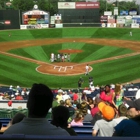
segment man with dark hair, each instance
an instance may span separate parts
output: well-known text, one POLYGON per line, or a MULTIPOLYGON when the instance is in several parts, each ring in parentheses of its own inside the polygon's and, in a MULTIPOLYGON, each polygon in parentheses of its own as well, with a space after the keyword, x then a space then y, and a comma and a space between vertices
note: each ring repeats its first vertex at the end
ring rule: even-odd
POLYGON ((50 88, 43 84, 33 84, 29 94, 29 98, 27 102, 28 114, 28 118, 25 118, 20 122, 8 128, 4 133, 5 134, 17 134, 34 135, 63 135, 67 136, 69 135, 67 131, 58 127, 56 127, 49 123, 46 118, 47 114, 49 110, 52 106, 53 98, 53 94, 50 88))
POLYGON ((76 136, 77 134, 76 133, 73 129, 68 126, 68 120, 70 116, 70 113, 68 108, 64 106, 56 106, 58 107, 54 107, 52 110, 52 119, 51 124, 55 125, 56 127, 60 127, 64 129, 71 135, 76 136))

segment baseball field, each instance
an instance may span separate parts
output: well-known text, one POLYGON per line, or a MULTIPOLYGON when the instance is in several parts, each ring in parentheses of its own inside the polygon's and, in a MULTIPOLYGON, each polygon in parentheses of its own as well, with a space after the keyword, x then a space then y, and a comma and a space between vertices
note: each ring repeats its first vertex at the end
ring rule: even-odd
POLYGON ((82 87, 88 87, 88 79, 91 75, 94 79, 94 85, 101 85, 114 83, 122 83, 129 82, 140 79, 140 29, 116 28, 115 29, 109 28, 60 28, 58 29, 51 29, 17 30, 10 30, 0 31, 0 85, 11 85, 15 86, 19 85, 23 87, 30 87, 34 83, 43 83, 47 84, 50 88, 77 88, 77 84, 79 77, 83 77, 84 81, 82 87), (62 53, 66 54, 70 53, 71 61, 69 62, 56 62, 50 63, 50 57, 51 53, 57 54, 62 53), (86 63, 90 65, 90 76, 84 76, 86 63), (133 34, 133 36, 130 36, 130 30, 133 34))

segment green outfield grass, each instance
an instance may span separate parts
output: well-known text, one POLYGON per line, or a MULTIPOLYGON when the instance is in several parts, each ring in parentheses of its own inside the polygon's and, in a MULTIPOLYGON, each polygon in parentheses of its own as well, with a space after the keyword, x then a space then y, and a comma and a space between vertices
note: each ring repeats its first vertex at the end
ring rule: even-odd
MULTIPOLYGON (((32 83, 44 83, 48 85, 53 88, 63 87, 68 88, 77 88, 77 82, 80 76, 84 77, 85 83, 84 81, 83 87, 88 86, 88 76, 81 75, 75 76, 58 76, 46 75, 39 73, 35 70, 38 65, 34 63, 26 62, 28 61, 18 59, 0 54, 0 83, 8 85, 18 85, 27 87, 31 87, 32 83)), ((11 41, 26 40, 30 40, 48 38, 104 38, 130 40, 135 40, 139 42, 140 30, 136 29, 121 29, 115 28, 117 29, 95 28, 64 28, 62 29, 52 29, 30 30, 24 30, 2 31, 0 33, 0 42, 11 41), (133 37, 129 37, 129 33, 131 30, 133 33, 133 37), (11 37, 8 36, 9 33, 11 33, 11 37)), ((124 48, 119 48, 112 46, 108 46, 92 44, 74 42, 72 43, 68 43, 49 45, 37 46, 33 47, 21 48, 10 50, 8 52, 33 59, 42 61, 50 63, 50 54, 53 52, 57 54, 59 50, 66 49, 80 49, 84 52, 80 53, 71 55, 71 61, 79 63, 111 57, 130 53, 134 52, 132 50, 124 48)), ((107 62, 100 63, 92 65, 93 71, 89 75, 94 77, 94 84, 97 85, 107 84, 120 82, 121 83, 126 82, 140 78, 140 55, 136 55, 138 56, 129 57, 121 59, 112 60, 107 62)))

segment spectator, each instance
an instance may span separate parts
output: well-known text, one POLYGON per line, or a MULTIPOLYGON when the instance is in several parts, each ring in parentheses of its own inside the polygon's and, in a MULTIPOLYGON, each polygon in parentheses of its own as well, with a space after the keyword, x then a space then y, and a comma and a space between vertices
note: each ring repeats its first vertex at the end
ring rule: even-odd
POLYGON ((62 92, 58 92, 57 96, 56 97, 58 103, 60 103, 60 102, 62 99, 62 92))
POLYGON ((51 124, 55 125, 56 127, 60 127, 64 129, 71 135, 76 136, 77 134, 76 133, 72 128, 68 127, 68 120, 70 116, 70 114, 68 108, 64 106, 56 106, 58 107, 54 107, 52 110, 52 119, 51 124))
POLYGON ((99 112, 98 103, 102 101, 101 100, 99 97, 96 97, 95 100, 94 108, 91 109, 91 114, 93 118, 97 112, 98 113, 99 112))
POLYGON ((10 126, 20 122, 27 116, 25 115, 24 114, 19 112, 20 113, 18 113, 13 117, 8 125, 9 128, 10 126))
POLYGON ((83 126, 84 114, 79 112, 78 112, 75 117, 70 124, 72 126, 83 126))
POLYGON ((116 84, 115 86, 115 90, 114 90, 116 98, 116 105, 117 107, 122 104, 123 100, 124 92, 122 88, 122 85, 120 84, 116 84))
POLYGON ((114 101, 115 97, 115 92, 111 89, 110 85, 106 85, 105 88, 105 90, 103 91, 101 91, 100 97, 103 101, 107 102, 116 108, 117 108, 117 107, 114 101))
POLYGON ((65 101, 66 99, 70 99, 70 97, 67 93, 67 91, 64 91, 62 96, 62 100, 65 101))
POLYGON ((138 99, 134 101, 127 100, 125 104, 127 108, 128 112, 126 113, 132 118, 130 119, 125 119, 120 122, 115 128, 115 132, 114 132, 113 136, 117 136, 132 137, 140 137, 140 99, 138 99))
POLYGON ((104 102, 100 102, 98 105, 98 107, 101 113, 103 118, 102 119, 97 121, 94 126, 93 129, 92 135, 95 136, 97 135, 102 137, 105 136, 103 137, 107 136, 106 137, 112 136, 112 135, 114 131, 114 127, 116 124, 116 122, 112 119, 114 119, 115 113, 114 109, 110 106, 105 104, 104 102))
POLYGON ((122 120, 127 119, 129 119, 125 116, 127 116, 127 109, 125 105, 124 104, 120 104, 122 105, 119 105, 118 110, 118 114, 119 114, 118 118, 115 118, 114 121, 116 121, 116 124, 119 124, 122 120))
POLYGON ((62 100, 61 100, 59 105, 61 106, 65 106, 65 102, 62 100))
POLYGON ((46 118, 47 114, 49 110, 52 106, 53 98, 53 94, 52 92, 46 85, 42 84, 33 84, 29 94, 29 98, 27 102, 28 114, 28 118, 24 118, 22 121, 18 123, 13 125, 7 129, 4 133, 5 134, 16 134, 33 135, 64 135, 68 136, 69 134, 65 130, 58 127, 56 127, 50 124, 46 118))
POLYGON ((75 110, 72 106, 72 104, 70 100, 71 99, 66 99, 65 101, 65 105, 68 109, 69 111, 74 112, 75 110))
POLYGON ((76 92, 73 94, 73 101, 78 100, 78 97, 79 99, 77 92, 78 94, 78 91, 74 91, 76 92))

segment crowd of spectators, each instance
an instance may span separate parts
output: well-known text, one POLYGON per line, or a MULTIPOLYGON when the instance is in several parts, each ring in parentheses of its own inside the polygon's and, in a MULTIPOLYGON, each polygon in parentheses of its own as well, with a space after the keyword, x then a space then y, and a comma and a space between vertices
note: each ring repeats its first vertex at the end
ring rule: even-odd
MULTIPOLYGON (((74 126, 83 126, 85 122, 90 122, 93 126, 92 136, 103 136, 101 137, 108 136, 108 137, 115 136, 130 136, 135 137, 140 136, 140 99, 133 100, 130 98, 124 96, 124 92, 127 88, 127 84, 125 87, 120 84, 111 85, 107 85, 99 87, 95 87, 94 92, 96 91, 96 95, 95 93, 93 97, 93 92, 87 94, 84 90, 89 90, 91 89, 79 90, 80 89, 74 90, 64 90, 60 88, 57 90, 53 90, 43 84, 33 84, 31 89, 20 88, 18 85, 15 90, 11 85, 10 88, 11 94, 6 94, 10 100, 16 100, 18 96, 22 96, 18 100, 24 100, 26 95, 28 112, 28 116, 24 117, 19 123, 12 125, 3 133, 6 134, 27 134, 50 135, 58 135, 72 135, 76 136, 77 135, 72 128, 74 126), (52 112, 52 118, 51 123, 48 123, 46 116, 48 112, 52 112), (38 129, 44 130, 39 132, 38 129)), ((2 95, 4 100, 6 95, 2 95)))

